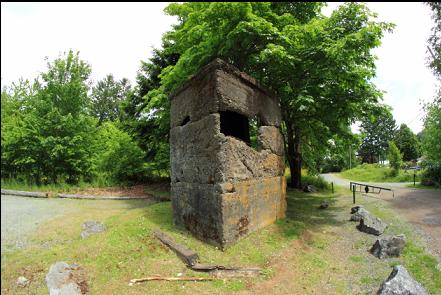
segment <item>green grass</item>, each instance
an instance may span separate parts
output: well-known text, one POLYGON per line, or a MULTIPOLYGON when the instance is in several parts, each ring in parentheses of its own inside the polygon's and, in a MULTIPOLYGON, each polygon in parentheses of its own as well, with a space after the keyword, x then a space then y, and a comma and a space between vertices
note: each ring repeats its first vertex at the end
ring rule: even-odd
MULTIPOLYGON (((143 277, 155 274, 166 276, 174 276, 181 271, 186 276, 208 276, 204 273, 197 273, 187 269, 174 253, 165 248, 153 236, 153 229, 160 229, 188 247, 197 251, 201 259, 201 263, 236 266, 259 266, 265 269, 267 261, 276 253, 301 236, 306 228, 320 227, 331 220, 327 211, 317 210, 318 205, 325 198, 333 201, 330 195, 312 195, 290 190, 287 200, 288 204, 287 218, 249 235, 224 251, 193 238, 188 232, 180 230, 173 225, 171 203, 167 202, 147 206, 141 201, 127 201, 127 208, 111 208, 104 210, 98 207, 99 201, 78 202, 78 207, 75 212, 56 219, 40 227, 33 237, 31 246, 24 250, 2 253, 1 272, 2 289, 7 290, 5 294, 45 293, 44 277, 50 265, 58 260, 81 265, 88 273, 91 294, 127 294, 131 289, 127 286, 130 279, 143 277), (82 240, 79 235, 82 222, 89 219, 104 221, 108 228, 106 232, 82 240), (31 287, 22 290, 15 287, 15 281, 19 275, 32 276, 31 287)), ((168 294, 182 293, 184 285, 186 293, 198 293, 201 289, 205 292, 236 292, 244 289, 248 280, 231 279, 220 282, 198 283, 181 283, 160 282, 152 284, 142 284, 132 287, 137 293, 168 294)), ((311 260, 311 267, 321 269, 326 267, 326 262, 314 257, 311 260)), ((264 276, 257 281, 270 277, 273 273, 270 268, 264 271, 264 276)))
MULTIPOLYGON (((378 260, 367 252, 375 237, 356 232, 354 224, 337 217, 340 213, 347 217, 351 202, 348 190, 338 187, 335 194, 325 193, 311 194, 289 189, 287 197, 287 217, 249 235, 223 251, 194 238, 187 232, 173 226, 171 203, 167 202, 147 206, 145 201, 137 200, 107 203, 105 211, 99 201, 74 201, 75 210, 71 213, 42 225, 33 236, 31 246, 23 250, 2 253, 1 268, 2 294, 47 294, 44 278, 50 265, 58 260, 81 265, 87 271, 90 294, 207 294, 232 293, 245 290, 275 277, 281 270, 269 262, 279 255, 289 264, 282 271, 295 271, 288 276, 296 278, 290 290, 292 294, 315 293, 325 281, 332 286, 336 294, 353 294, 352 284, 365 292, 367 284, 370 288, 377 288, 390 272, 390 262, 378 260), (263 275, 258 278, 231 279, 208 282, 157 282, 145 283, 129 287, 129 280, 153 275, 174 276, 178 273, 188 276, 205 277, 209 274, 192 272, 173 253, 152 236, 155 229, 162 230, 179 242, 199 253, 201 263, 243 267, 257 266, 263 268, 263 275), (107 231, 84 240, 79 237, 82 222, 90 219, 103 221, 107 226, 107 231), (23 290, 16 287, 15 282, 21 274, 31 279, 31 285, 23 290), (330 208, 326 210, 316 209, 323 200, 330 202, 330 208), (348 248, 342 249, 335 243, 345 238, 348 248), (380 272, 371 275, 372 266, 380 272), (336 255, 335 250, 343 251, 341 255, 336 255)), ((416 241, 407 245, 404 253, 398 262, 405 265, 414 276, 421 281, 431 294, 436 294, 435 290, 441 290, 434 258, 425 252, 414 231, 394 215, 389 209, 371 202, 365 204, 369 211, 390 224, 387 234, 405 233, 409 240, 416 241)))
POLYGON ((13 179, 1 179, 1 188, 6 189, 18 190, 25 191, 30 191, 51 192, 60 193, 75 192, 83 189, 90 188, 102 188, 116 185, 102 178, 98 178, 91 182, 84 182, 82 181, 75 185, 71 184, 64 183, 48 184, 37 185, 26 181, 20 181, 13 179))
MULTIPOLYGON (((414 172, 411 170, 408 171, 404 170, 400 170, 398 175, 394 176, 392 174, 392 170, 391 168, 376 164, 362 164, 352 169, 341 172, 340 176, 344 178, 357 181, 374 182, 413 182, 414 172)), ((420 181, 421 176, 419 172, 417 172, 416 177, 416 181, 420 181)))
POLYGON ((430 186, 424 185, 420 183, 416 183, 415 187, 413 184, 408 184, 407 187, 411 188, 422 189, 437 190, 441 191, 441 188, 433 186, 430 186))

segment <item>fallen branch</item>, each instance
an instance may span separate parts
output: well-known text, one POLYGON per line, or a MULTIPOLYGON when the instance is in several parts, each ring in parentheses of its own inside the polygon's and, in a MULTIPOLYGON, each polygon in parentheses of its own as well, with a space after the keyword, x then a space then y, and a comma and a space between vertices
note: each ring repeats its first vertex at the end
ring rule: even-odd
POLYGON ((194 277, 187 277, 189 278, 181 277, 145 277, 147 278, 135 279, 130 280, 130 282, 131 284, 138 283, 146 281, 153 281, 157 280, 172 281, 210 281, 215 280, 214 278, 210 278, 194 277))
POLYGON ((194 271, 201 272, 207 272, 213 275, 217 278, 221 278, 226 277, 226 278, 245 277, 255 277, 259 276, 261 272, 261 268, 246 268, 228 267, 216 265, 206 265, 198 263, 199 258, 197 253, 192 250, 187 248, 184 246, 179 244, 170 237, 164 233, 158 230, 154 232, 155 237, 157 238, 164 244, 174 251, 178 256, 187 266, 194 271))
POLYGON ((237 277, 255 277, 259 276, 261 272, 261 268, 246 268, 228 267, 216 265, 209 265, 198 264, 189 267, 194 271, 206 272, 214 274, 214 276, 219 278, 222 277, 228 277, 232 278, 237 277))

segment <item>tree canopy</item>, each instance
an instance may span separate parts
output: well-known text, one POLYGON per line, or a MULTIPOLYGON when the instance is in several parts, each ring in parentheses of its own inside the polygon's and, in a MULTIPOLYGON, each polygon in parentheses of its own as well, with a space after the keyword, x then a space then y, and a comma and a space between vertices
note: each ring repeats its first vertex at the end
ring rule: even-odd
POLYGON ((360 147, 359 154, 363 161, 364 162, 373 163, 379 161, 382 156, 384 157, 389 145, 388 143, 394 138, 396 127, 396 123, 391 112, 390 106, 382 106, 375 109, 370 116, 363 119, 360 127, 362 136, 362 143, 360 147))
POLYGON ((404 161, 416 160, 420 156, 420 151, 419 142, 416 135, 412 131, 406 124, 401 124, 394 137, 394 141, 399 150, 402 152, 404 161))
POLYGON ((312 168, 321 150, 326 149, 327 141, 335 134, 347 134, 348 127, 354 120, 363 116, 380 100, 381 94, 369 80, 375 76, 375 58, 370 49, 379 46, 383 32, 392 28, 391 24, 375 21, 375 15, 362 4, 351 3, 342 5, 328 18, 319 13, 324 3, 241 3, 196 3, 170 4, 165 10, 168 14, 178 16, 179 22, 173 30, 164 35, 164 41, 169 45, 165 52, 179 55, 178 61, 162 70, 160 77, 160 87, 147 93, 148 109, 156 111, 155 115, 164 119, 163 124, 168 125, 168 95, 204 65, 216 57, 223 59, 256 78, 261 84, 275 92, 280 99, 284 123, 282 128, 287 146, 287 157, 291 168, 292 182, 293 186, 300 186, 300 169, 302 161, 301 151, 311 156, 304 162, 312 168))

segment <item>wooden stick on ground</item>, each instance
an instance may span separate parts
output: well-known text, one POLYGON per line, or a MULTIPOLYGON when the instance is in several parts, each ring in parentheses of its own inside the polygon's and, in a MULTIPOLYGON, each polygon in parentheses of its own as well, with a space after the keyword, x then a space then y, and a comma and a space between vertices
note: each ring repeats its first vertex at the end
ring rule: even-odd
POLYGON ((194 277, 149 277, 145 277, 147 278, 135 279, 130 280, 130 282, 131 284, 136 283, 147 281, 161 280, 168 281, 210 281, 215 280, 214 278, 210 278, 194 277))
POLYGON ((194 265, 198 262, 199 258, 197 253, 190 249, 189 249, 173 240, 172 238, 168 236, 164 233, 158 230, 154 230, 154 236, 176 253, 181 260, 187 265, 190 266, 194 265))

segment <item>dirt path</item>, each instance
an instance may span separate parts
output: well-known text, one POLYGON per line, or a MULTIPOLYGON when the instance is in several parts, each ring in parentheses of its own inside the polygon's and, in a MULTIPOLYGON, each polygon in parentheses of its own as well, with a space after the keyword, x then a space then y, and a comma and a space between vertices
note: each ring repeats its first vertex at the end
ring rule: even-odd
POLYGON ((395 191, 395 198, 387 198, 386 201, 390 203, 395 210, 406 220, 417 227, 426 238, 431 251, 438 259, 441 264, 441 191, 431 190, 426 190, 406 188, 401 188, 396 190, 395 191))
MULTIPOLYGON (((397 213, 404 219, 416 227, 423 235, 427 240, 430 250, 438 259, 441 263, 441 190, 435 190, 415 189, 406 187, 407 183, 365 183, 369 184, 391 188, 394 190, 394 198, 387 192, 382 193, 379 197, 388 202, 397 213)), ((332 181, 338 185, 349 187, 350 180, 344 179, 332 174, 321 174, 328 181, 332 181)))

